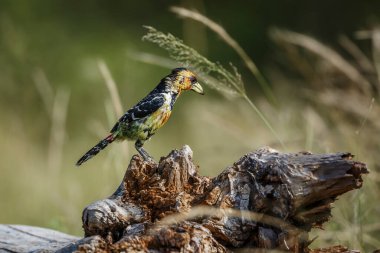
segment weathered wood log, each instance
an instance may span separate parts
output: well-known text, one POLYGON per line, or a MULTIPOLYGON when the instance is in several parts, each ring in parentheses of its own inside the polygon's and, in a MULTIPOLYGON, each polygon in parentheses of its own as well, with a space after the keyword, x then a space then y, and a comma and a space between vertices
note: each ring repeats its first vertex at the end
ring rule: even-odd
MULTIPOLYGON (((122 182, 114 194, 107 199, 98 201, 85 208, 82 219, 85 236, 100 236, 102 241, 99 245, 98 250, 157 252, 226 252, 237 249, 250 248, 276 249, 297 252, 307 252, 309 243, 308 232, 314 227, 319 227, 331 217, 331 205, 339 195, 362 186, 362 174, 368 173, 364 163, 353 161, 351 153, 320 154, 300 153, 280 153, 269 148, 263 148, 245 155, 215 178, 199 176, 197 166, 192 162, 192 150, 186 146, 179 150, 173 151, 157 163, 144 161, 140 156, 135 155, 132 159, 122 182)), ((90 244, 82 243, 77 248, 84 251, 90 244)))
MULTIPOLYGON (((79 238, 49 229, 37 227, 21 225, 0 225, 0 253, 12 252, 25 253, 29 252, 38 253, 47 253, 51 252, 62 253, 67 253, 76 251, 89 252, 103 252, 109 249, 105 240, 99 236, 93 236, 80 239, 79 238)), ((360 253, 356 250, 350 250, 346 247, 342 246, 335 246, 327 248, 310 250, 310 253, 360 253)), ((199 250, 205 252, 210 252, 210 248, 205 247, 199 250)), ((266 252, 256 250, 254 252, 266 252)), ((379 252, 379 250, 373 252, 379 252)))
POLYGON ((69 244, 73 244, 81 238, 68 235, 63 233, 48 229, 29 226, 21 225, 0 225, 0 252, 37 252, 41 251, 46 252, 54 252, 69 244))
MULTIPOLYGON (((273 249, 297 252, 307 252, 309 243, 308 232, 315 227, 319 227, 331 217, 331 205, 339 195, 362 186, 362 174, 368 173, 365 164, 352 160, 352 154, 342 153, 315 155, 308 153, 291 154, 278 152, 269 148, 263 148, 244 156, 231 166, 226 168, 221 174, 214 178, 200 176, 192 160, 192 150, 186 146, 179 150, 173 151, 158 163, 145 161, 139 156, 134 156, 131 161, 121 184, 113 195, 104 200, 97 201, 85 208, 82 219, 86 238, 81 239, 50 230, 26 226, 0 225, 0 252, 51 252, 56 251, 62 253, 77 251, 82 252, 162 252, 227 252, 242 249, 273 249)), ((325 249, 317 249, 309 252, 356 252, 341 246, 336 246, 325 249)))

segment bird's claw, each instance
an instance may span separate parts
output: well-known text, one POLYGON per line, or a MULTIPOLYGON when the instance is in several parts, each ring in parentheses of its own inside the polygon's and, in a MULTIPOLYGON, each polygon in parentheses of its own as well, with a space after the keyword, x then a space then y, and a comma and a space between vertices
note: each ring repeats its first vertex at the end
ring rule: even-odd
POLYGON ((145 162, 155 162, 153 157, 149 155, 143 154, 145 155, 142 155, 143 158, 145 162))
POLYGON ((154 162, 153 156, 152 158, 145 149, 141 147, 136 147, 137 150, 142 157, 143 157, 144 161, 149 162, 154 162))

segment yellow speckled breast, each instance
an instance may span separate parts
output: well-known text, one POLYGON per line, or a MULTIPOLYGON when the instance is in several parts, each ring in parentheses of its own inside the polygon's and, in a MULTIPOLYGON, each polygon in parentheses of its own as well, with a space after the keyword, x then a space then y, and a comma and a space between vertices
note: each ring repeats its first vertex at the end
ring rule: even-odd
POLYGON ((161 108, 154 113, 152 115, 152 130, 155 131, 166 123, 170 117, 171 113, 170 107, 168 106, 164 106, 166 107, 161 108))

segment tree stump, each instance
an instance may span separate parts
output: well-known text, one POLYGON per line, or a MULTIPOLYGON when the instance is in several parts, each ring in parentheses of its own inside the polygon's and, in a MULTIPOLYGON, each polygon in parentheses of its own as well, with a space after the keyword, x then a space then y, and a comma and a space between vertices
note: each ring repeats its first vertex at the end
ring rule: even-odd
POLYGON ((191 149, 185 145, 182 149, 172 151, 167 157, 163 157, 158 163, 145 161, 138 155, 133 156, 122 182, 114 194, 106 199, 94 202, 84 209, 82 220, 86 239, 75 246, 79 251, 103 251, 178 252, 227 252, 249 248, 273 249, 296 252, 307 252, 309 243, 308 233, 312 228, 319 227, 331 217, 331 205, 339 195, 362 186, 362 174, 368 173, 365 164, 352 160, 353 156, 349 153, 320 154, 302 153, 282 153, 269 148, 263 148, 242 157, 216 177, 212 178, 199 175, 197 166, 193 162, 191 149))

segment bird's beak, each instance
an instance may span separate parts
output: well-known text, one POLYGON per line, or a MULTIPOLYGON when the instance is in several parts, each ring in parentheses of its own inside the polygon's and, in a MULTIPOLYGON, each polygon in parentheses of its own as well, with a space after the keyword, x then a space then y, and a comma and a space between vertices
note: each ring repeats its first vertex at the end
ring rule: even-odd
POLYGON ((204 92, 202 86, 197 82, 193 84, 192 85, 191 90, 193 90, 193 91, 202 95, 204 95, 204 92))

